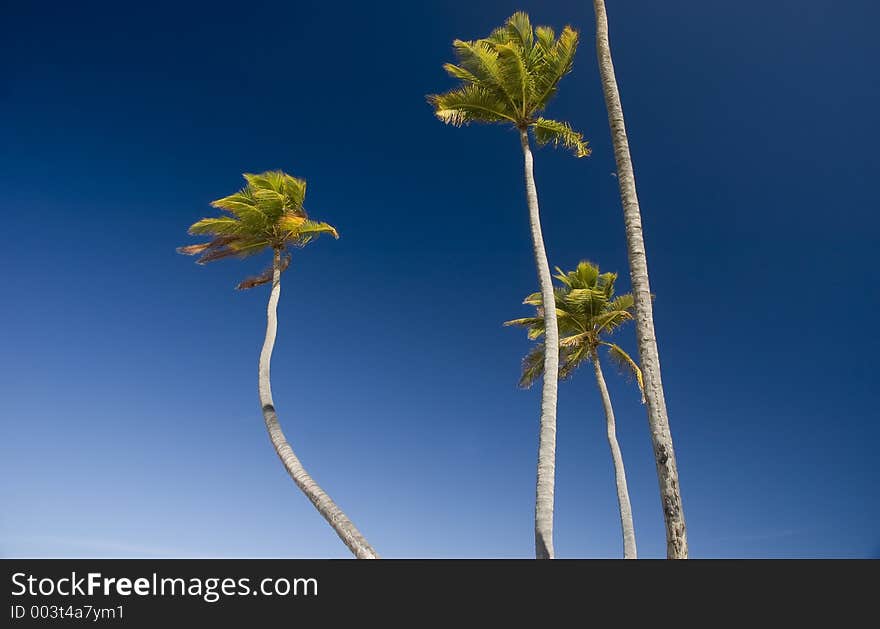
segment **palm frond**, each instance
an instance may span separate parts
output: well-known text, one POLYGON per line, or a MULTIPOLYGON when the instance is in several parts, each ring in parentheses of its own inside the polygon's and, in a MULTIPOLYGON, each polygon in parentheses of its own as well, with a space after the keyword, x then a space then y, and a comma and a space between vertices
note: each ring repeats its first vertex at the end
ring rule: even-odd
MULTIPOLYGON (((269 283, 273 280, 274 273, 274 269, 271 265, 259 275, 250 277, 242 281, 236 286, 236 290, 245 290, 269 283)), ((282 256, 280 264, 280 272, 284 272, 289 266, 291 261, 291 257, 288 253, 287 255, 282 256)))
POLYGON ((537 325, 543 325, 544 321, 542 317, 528 317, 524 318, 516 319, 503 322, 502 326, 509 327, 513 326, 520 327, 531 327, 537 325))
POLYGON ((626 310, 608 310, 595 317, 593 323, 595 328, 598 333, 606 332, 611 333, 625 323, 634 319, 632 313, 626 310))
POLYGON ((513 98, 515 91, 508 89, 499 59, 499 53, 490 41, 484 40, 471 41, 455 40, 452 45, 459 64, 445 64, 444 69, 452 76, 483 89, 500 101, 506 101, 506 107, 515 109, 513 98))
POLYGON ((560 348, 573 348, 581 346, 590 342, 590 334, 585 332, 572 335, 564 336, 559 339, 559 344, 560 348))
POLYGON ((285 197, 285 210, 304 215, 305 213, 302 207, 304 202, 307 186, 306 180, 287 175, 283 183, 281 192, 285 197))
POLYGON ((506 28, 512 39, 515 39, 521 48, 528 50, 532 48, 533 42, 533 29, 528 14, 519 10, 509 18, 506 23, 506 28))
POLYGON ((567 288, 592 288, 596 286, 599 276, 599 267, 588 261, 581 261, 574 270, 566 272, 559 267, 555 267, 556 273, 555 277, 562 282, 567 288))
POLYGON ((204 218, 191 225, 187 232, 192 235, 237 235, 244 231, 244 225, 239 219, 225 216, 210 218, 204 218))
POLYGON ((498 62, 498 55, 496 49, 486 40, 468 41, 457 39, 453 43, 453 49, 459 66, 465 70, 475 79, 474 83, 479 83, 486 87, 501 88, 501 72, 498 62))
POLYGON ((591 358, 591 350, 589 344, 581 344, 579 345, 574 345, 564 348, 560 348, 559 375, 559 380, 568 380, 581 364, 591 358))
POLYGON ((542 54, 546 54, 552 51, 555 45, 556 39, 554 29, 548 26, 537 26, 535 29, 535 34, 537 47, 541 50, 542 54))
POLYGON ((185 246, 178 247, 177 252, 184 255, 193 255, 206 254, 210 251, 226 247, 231 242, 235 240, 238 236, 226 236, 219 236, 207 242, 185 246))
POLYGON ((519 382, 520 388, 529 388, 539 379, 543 376, 544 370, 544 355, 545 347, 543 343, 537 343, 526 355, 523 359, 521 376, 519 382))
POLYGON ((284 240, 287 244, 298 247, 303 247, 322 234, 329 234, 338 239, 338 232, 334 227, 326 223, 305 219, 284 236, 284 240))
POLYGON ((578 42, 578 32, 569 26, 566 26, 551 48, 546 40, 547 32, 543 34, 539 40, 542 50, 541 60, 535 73, 535 96, 532 112, 537 112, 543 110, 555 94, 561 79, 571 71, 578 42))
MULTIPOLYGON (((306 191, 306 181, 295 177, 279 170, 257 174, 247 173, 243 175, 249 185, 239 194, 248 198, 252 207, 260 212, 270 223, 274 223, 284 212, 291 212, 298 215, 306 216, 302 207, 306 191)), ((232 199, 237 211, 246 211, 247 203, 233 195, 226 199, 232 199)))
POLYGON ((506 121, 516 124, 516 119, 510 114, 509 105, 491 91, 476 85, 467 85, 439 95, 431 95, 427 97, 429 102, 435 109, 435 114, 443 123, 459 126, 473 122, 484 122, 488 123, 506 121))
POLYGON ((638 365, 627 352, 617 345, 612 343, 602 342, 601 344, 609 348, 609 356, 622 373, 635 379, 639 387, 642 403, 645 403, 644 386, 643 376, 641 370, 638 365))
POLYGON ((529 295, 523 300, 523 304, 528 305, 539 307, 543 306, 543 300, 541 292, 536 292, 529 295))
POLYGON ((466 83, 470 83, 480 87, 482 87, 490 91, 497 89, 497 86, 474 74, 465 68, 451 63, 446 63, 442 66, 450 76, 466 83))
POLYGON ((572 288, 564 295, 564 304, 563 309, 572 313, 577 316, 583 316, 591 319, 602 313, 607 302, 604 292, 599 288, 572 288))
POLYGON ((213 207, 227 211, 240 218, 248 217, 252 212, 257 211, 256 206, 256 201, 250 189, 245 188, 233 194, 211 202, 213 207))
POLYGON ((245 238, 236 237, 227 239, 218 238, 211 242, 202 255, 196 262, 200 265, 215 261, 232 257, 244 258, 261 252, 270 244, 268 241, 251 238, 245 238))
POLYGON ((257 207, 264 216, 267 223, 274 223, 280 218, 285 209, 285 195, 278 191, 273 189, 255 189, 254 194, 257 203, 257 207))
POLYGON ((630 313, 634 313, 634 298, 632 294, 629 293, 620 295, 608 302, 608 310, 625 311, 630 313))
POLYGON ((534 90, 532 77, 527 66, 527 61, 520 46, 512 44, 496 45, 498 57, 498 63, 505 92, 510 99, 520 118, 525 118, 534 90))
POLYGON ((274 245, 270 240, 258 237, 248 238, 237 239, 228 246, 233 250, 235 255, 240 258, 245 258, 260 253, 268 247, 274 245))
POLYGON ((562 146, 574 152, 575 156, 579 158, 590 156, 591 150, 588 146, 588 142, 584 139, 582 134, 576 131, 566 122, 552 120, 541 117, 534 122, 532 126, 536 141, 540 145, 552 144, 556 148, 562 146))

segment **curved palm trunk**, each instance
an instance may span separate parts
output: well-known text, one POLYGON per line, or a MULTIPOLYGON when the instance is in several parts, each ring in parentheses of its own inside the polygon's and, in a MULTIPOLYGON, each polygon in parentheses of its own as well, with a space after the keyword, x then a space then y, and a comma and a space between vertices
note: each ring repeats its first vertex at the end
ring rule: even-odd
POLYGON ((557 321, 552 279, 542 236, 538 201, 533 172, 533 160, 526 129, 520 129, 523 154, 526 191, 535 259, 543 303, 552 307, 544 307, 545 339, 544 373, 543 380, 536 488, 535 530, 536 540, 536 559, 554 559, 553 533, 556 439, 556 416, 559 354, 557 321))
POLYGON ((667 557, 671 559, 687 558, 688 552, 686 529, 680 492, 678 474, 662 385, 659 360, 653 321, 652 305, 639 205, 622 109, 609 45, 607 17, 604 0, 594 0, 597 32, 597 55, 617 167, 617 174, 624 215, 632 289, 636 314, 636 329, 641 367, 643 374, 647 412, 658 476, 660 492, 666 527, 667 557))
POLYGON ((274 250, 272 287, 268 304, 266 334, 259 361, 259 389, 260 401, 265 422, 272 443, 285 468, 296 484, 333 528, 345 544, 358 559, 375 559, 379 556, 354 525, 306 471, 288 443, 279 424, 272 397, 270 381, 270 363, 277 330, 277 306, 280 294, 281 259, 279 250, 274 250))
POLYGON ((615 419, 610 397, 599 361, 598 352, 591 357, 606 416, 607 437, 611 451, 615 472, 615 476, 623 539, 625 559, 637 559, 634 525, 624 465, 616 434, 615 419))

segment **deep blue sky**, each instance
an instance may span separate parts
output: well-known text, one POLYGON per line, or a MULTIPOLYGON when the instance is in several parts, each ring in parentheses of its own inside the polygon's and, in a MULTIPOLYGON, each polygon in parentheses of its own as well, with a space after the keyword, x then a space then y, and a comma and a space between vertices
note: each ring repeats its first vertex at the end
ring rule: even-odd
MULTIPOLYGON (((526 338, 500 322, 529 312, 519 303, 535 286, 517 137, 502 127, 449 128, 434 119, 423 95, 452 85, 442 70, 455 37, 479 38, 521 7, 539 24, 572 24, 583 31, 580 52, 547 115, 568 120, 589 138, 595 153, 582 161, 550 148, 536 151, 536 174, 551 265, 570 266, 587 257, 628 282, 624 237, 607 123, 595 61, 591 2, 223 2, 6 4, 2 10, 0 160, 3 188, 2 308, 0 312, 0 556, 349 556, 346 549, 285 475, 269 444, 258 410, 256 362, 264 331, 266 289, 235 293, 235 282, 265 265, 266 258, 199 267, 175 252, 191 222, 212 212, 207 203, 241 187, 241 172, 280 168, 309 180, 308 211, 340 228, 340 241, 322 240, 297 255, 284 278, 272 382, 282 423, 304 463, 385 557, 532 557, 533 513, 539 391, 515 388, 526 338)), ((692 553, 696 557, 862 557, 880 554, 875 366, 877 196, 880 84, 876 79, 878 7, 873 2, 660 3, 609 1, 612 41, 643 211, 662 364, 692 553)), ((560 557, 617 557, 622 548, 610 459, 595 384, 586 369, 560 387, 556 545, 560 557)), ((642 557, 665 555, 664 533, 644 410, 632 385, 610 377, 642 557)), ((619 341, 635 350, 630 328, 619 341)))

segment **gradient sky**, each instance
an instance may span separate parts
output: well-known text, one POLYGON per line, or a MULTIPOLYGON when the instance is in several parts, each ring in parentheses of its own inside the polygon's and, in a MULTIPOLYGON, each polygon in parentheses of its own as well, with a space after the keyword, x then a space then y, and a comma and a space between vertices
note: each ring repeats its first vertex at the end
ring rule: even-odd
MULTIPOLYGON (((529 10, 534 23, 581 28, 582 48, 547 115, 568 120, 589 138, 595 153, 582 161, 546 147, 534 155, 550 264, 570 267, 585 257, 620 273, 620 289, 629 285, 615 169, 595 59, 591 3, 566 1, 418 2, 6 3, 2 9, 0 153, 4 234, 0 358, 0 556, 348 557, 347 550, 286 476, 265 434, 257 397, 257 359, 264 332, 266 288, 237 294, 234 283, 265 266, 268 257, 200 266, 174 252, 192 221, 212 213, 208 203, 241 187, 241 173, 280 168, 308 180, 309 213, 340 228, 340 241, 322 240, 297 254, 283 281, 272 383, 282 425, 306 466, 385 557, 533 557, 534 480, 540 391, 515 388, 525 335, 500 323, 530 313, 520 300, 536 288, 517 135, 503 127, 448 128, 434 118, 423 96, 453 85, 442 69, 454 38, 482 37, 517 9, 529 10)), ((693 557, 863 557, 880 555, 878 424, 872 357, 878 356, 876 265, 878 152, 877 3, 776 1, 761 4, 609 1, 612 43, 642 204, 662 367, 693 557)), ((612 469, 598 396, 589 369, 560 385, 556 541, 559 557, 619 557, 622 551, 612 469)), ((608 369, 641 557, 665 556, 665 538, 646 418, 634 387, 608 369)), ((618 340, 635 352, 631 327, 618 340)))

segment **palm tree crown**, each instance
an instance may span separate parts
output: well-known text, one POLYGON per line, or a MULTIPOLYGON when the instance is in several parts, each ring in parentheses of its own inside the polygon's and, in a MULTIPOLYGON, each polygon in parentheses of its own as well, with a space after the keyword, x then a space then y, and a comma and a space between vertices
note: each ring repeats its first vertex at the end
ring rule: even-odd
POLYGON ((543 25, 533 29, 527 13, 519 12, 509 18, 505 25, 494 30, 488 37, 474 41, 455 40, 453 44, 458 64, 447 63, 443 66, 449 74, 463 83, 459 87, 443 94, 428 96, 428 101, 435 107, 435 115, 443 122, 457 126, 472 122, 509 123, 522 130, 532 128, 537 143, 559 145, 572 149, 579 158, 590 154, 590 150, 581 133, 574 131, 568 123, 544 118, 540 115, 556 92, 559 81, 571 71, 578 40, 578 32, 567 25, 557 39, 552 28, 543 25))
MULTIPOLYGON (((281 252, 288 247, 303 247, 321 234, 328 233, 338 238, 337 229, 326 223, 310 220, 303 206, 306 190, 306 181, 291 176, 281 171, 268 171, 260 174, 244 174, 247 185, 238 192, 212 202, 211 206, 225 211, 227 215, 199 220, 189 228, 190 235, 207 235, 213 238, 207 242, 178 248, 178 252, 188 255, 200 255, 197 263, 202 264, 234 256, 242 258, 259 253, 268 248, 281 252)), ((247 279, 238 284, 237 289, 246 289, 268 283, 272 278, 272 268, 260 275, 247 279)), ((287 254, 282 261, 282 270, 286 269, 291 258, 287 254)))
MULTIPOLYGON (((560 337, 560 379, 568 378, 582 362, 594 359, 600 346, 607 347, 612 360, 627 373, 634 375, 641 391, 643 387, 641 371, 636 363, 624 349, 604 339, 626 322, 633 319, 633 296, 629 294, 615 296, 614 287, 617 277, 616 273, 600 273, 598 266, 582 260, 575 270, 566 273, 557 267, 556 277, 563 285, 555 289, 556 312, 560 337)), ((534 293, 524 300, 525 304, 536 306, 539 316, 517 319, 505 322, 504 326, 518 326, 527 328, 529 339, 537 339, 544 335, 544 324, 541 293, 534 293)), ((524 358, 520 386, 529 387, 544 373, 544 343, 538 343, 524 358)))

